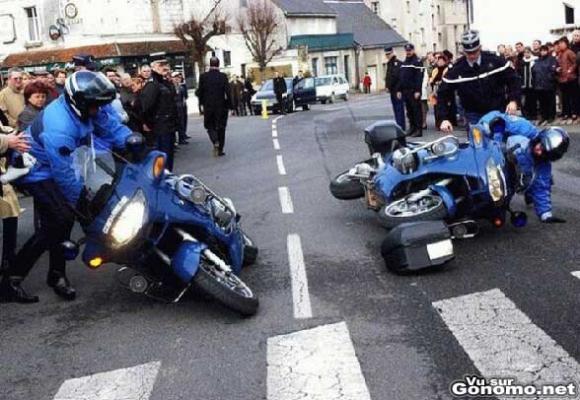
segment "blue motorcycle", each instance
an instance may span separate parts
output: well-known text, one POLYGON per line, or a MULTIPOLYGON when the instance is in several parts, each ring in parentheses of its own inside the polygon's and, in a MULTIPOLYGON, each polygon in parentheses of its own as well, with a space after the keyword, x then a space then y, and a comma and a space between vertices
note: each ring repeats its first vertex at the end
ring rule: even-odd
MULTIPOLYGON (((87 202, 83 208, 85 238, 81 241, 86 245, 81 260, 94 270, 107 262, 123 266, 118 272, 120 282, 134 292, 169 302, 178 302, 189 289, 200 290, 227 307, 244 315, 252 315, 257 312, 259 301, 255 294, 239 277, 242 267, 256 262, 258 250, 252 241, 241 229, 240 218, 231 200, 217 195, 193 175, 174 175, 165 170, 165 154, 154 151, 145 156, 138 163, 120 162, 118 157, 109 151, 83 147, 74 154, 77 174, 84 180, 87 202)), ((72 255, 78 247, 69 242, 72 255)))
POLYGON ((496 227, 503 226, 508 212, 515 227, 526 224, 526 214, 511 211, 509 206, 511 199, 516 191, 514 166, 510 161, 510 152, 505 150, 505 145, 494 140, 488 126, 483 124, 471 126, 467 142, 460 142, 457 137, 449 135, 428 143, 408 142, 403 131, 392 121, 380 121, 365 129, 365 140, 373 157, 337 176, 330 184, 330 189, 335 198, 350 200, 364 197, 368 208, 378 212, 383 225, 389 229, 405 223, 421 221, 444 220, 451 229, 454 237, 463 238, 471 237, 478 233, 479 226, 476 221, 483 219, 491 221, 496 227))

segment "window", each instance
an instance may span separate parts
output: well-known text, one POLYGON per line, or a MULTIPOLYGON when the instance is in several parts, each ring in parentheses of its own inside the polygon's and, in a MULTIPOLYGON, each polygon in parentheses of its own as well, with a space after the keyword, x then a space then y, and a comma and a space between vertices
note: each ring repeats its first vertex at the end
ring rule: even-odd
POLYGON ((247 1, 248 0, 240 0, 240 8, 246 7, 248 6, 247 1))
POLYGON ((312 72, 313 76, 317 76, 318 74, 318 58, 312 58, 312 72))
POLYGON ((24 9, 27 16, 28 26, 29 35, 28 40, 32 42, 36 42, 40 41, 40 28, 38 15, 36 7, 29 7, 24 9))
POLYGON ((410 0, 407 0, 406 3, 406 5, 407 13, 411 13, 411 5, 410 0))
POLYGON ((371 7, 372 11, 376 14, 379 14, 380 9, 380 5, 378 1, 374 1, 371 3, 371 7))
POLYGON ((346 78, 347 82, 348 81, 350 80, 350 62, 349 55, 344 55, 344 74, 346 78))
POLYGON ((568 24, 575 24, 575 8, 567 4, 564 4, 565 12, 565 23, 568 24))
POLYGON ((231 51, 223 51, 224 67, 230 67, 231 65, 231 51))
POLYGON ((325 69, 325 73, 329 75, 338 73, 337 61, 337 57, 325 57, 324 59, 325 69))

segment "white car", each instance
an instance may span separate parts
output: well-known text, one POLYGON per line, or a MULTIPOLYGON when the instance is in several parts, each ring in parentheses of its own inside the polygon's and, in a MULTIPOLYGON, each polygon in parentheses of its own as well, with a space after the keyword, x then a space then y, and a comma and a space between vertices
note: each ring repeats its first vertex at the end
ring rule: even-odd
POLYGON ((341 98, 348 102, 349 91, 350 87, 348 82, 343 75, 337 75, 330 75, 320 76, 315 79, 317 100, 324 104, 327 102, 334 103, 337 98, 341 98))

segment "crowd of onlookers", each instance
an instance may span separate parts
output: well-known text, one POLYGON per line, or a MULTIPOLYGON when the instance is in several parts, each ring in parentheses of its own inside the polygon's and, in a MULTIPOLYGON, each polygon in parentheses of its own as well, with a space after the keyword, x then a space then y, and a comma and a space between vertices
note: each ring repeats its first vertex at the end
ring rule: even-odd
MULTIPOLYGON (((497 48, 497 54, 511 64, 518 74, 521 80, 522 94, 521 111, 523 116, 539 125, 546 125, 556 122, 566 125, 580 123, 580 30, 573 32, 571 40, 566 35, 553 42, 543 43, 539 40, 535 40, 529 47, 519 41, 515 46, 501 44, 497 48)), ((441 52, 429 52, 424 59, 425 73, 422 97, 424 118, 423 124, 426 129, 426 116, 429 105, 437 107, 437 90, 443 79, 448 69, 453 63, 453 54, 447 51, 441 52)), ((436 126, 440 127, 440 121, 436 121, 436 126)))

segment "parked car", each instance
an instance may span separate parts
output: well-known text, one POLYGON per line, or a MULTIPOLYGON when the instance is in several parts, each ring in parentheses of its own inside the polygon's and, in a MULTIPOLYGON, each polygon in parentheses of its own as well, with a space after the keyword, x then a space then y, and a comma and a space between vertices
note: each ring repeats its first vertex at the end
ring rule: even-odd
MULTIPOLYGON (((255 114, 260 114, 262 110, 262 104, 263 100, 267 100, 267 107, 268 111, 276 112, 280 112, 280 108, 278 104, 274 90, 273 80, 271 79, 263 84, 256 94, 252 97, 251 104, 254 110, 255 114)), ((286 108, 286 112, 290 113, 294 111, 295 107, 293 89, 292 78, 285 78, 287 89, 286 108)))
POLYGON ((295 104, 294 105, 295 109, 301 106, 304 111, 309 110, 311 104, 317 104, 316 85, 316 78, 309 77, 300 80, 296 84, 293 90, 295 104))
POLYGON ((316 95, 317 100, 324 104, 327 102, 334 103, 337 98, 341 98, 348 102, 349 89, 350 89, 348 82, 343 75, 336 74, 334 75, 327 75, 318 77, 315 79, 316 95))

